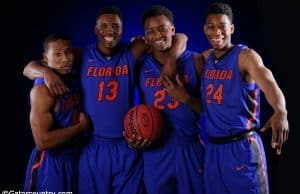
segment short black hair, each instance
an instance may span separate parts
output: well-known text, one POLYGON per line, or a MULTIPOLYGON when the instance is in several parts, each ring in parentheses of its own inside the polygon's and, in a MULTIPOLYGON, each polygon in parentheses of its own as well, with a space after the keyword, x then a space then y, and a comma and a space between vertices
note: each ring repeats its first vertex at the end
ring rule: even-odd
POLYGON ((163 15, 167 17, 169 21, 173 24, 174 22, 174 18, 173 14, 169 9, 164 6, 160 5, 155 5, 151 7, 144 12, 142 19, 143 25, 145 24, 145 20, 150 17, 160 16, 163 15))
POLYGON ((102 8, 98 11, 97 16, 97 20, 101 15, 108 14, 113 14, 118 15, 122 23, 123 21, 123 17, 120 9, 114 6, 106 6, 102 8))
POLYGON ((214 2, 216 3, 212 3, 208 8, 206 12, 206 17, 210 14, 222 14, 227 15, 231 23, 233 23, 233 14, 231 6, 227 4, 218 2, 214 2))
POLYGON ((49 43, 52 42, 59 40, 63 40, 68 41, 71 45, 71 41, 69 37, 65 34, 61 32, 56 32, 49 34, 44 40, 43 45, 44 51, 47 51, 49 47, 49 43))

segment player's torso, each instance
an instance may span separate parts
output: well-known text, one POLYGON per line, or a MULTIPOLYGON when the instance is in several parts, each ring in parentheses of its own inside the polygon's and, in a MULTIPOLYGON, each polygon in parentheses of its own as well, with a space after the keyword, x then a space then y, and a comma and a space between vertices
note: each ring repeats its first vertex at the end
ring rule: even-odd
MULTIPOLYGON (((56 103, 55 110, 53 110, 54 122, 54 128, 66 128, 78 123, 78 119, 75 119, 79 112, 81 108, 81 89, 78 77, 76 78, 75 77, 68 79, 64 80, 65 83, 69 90, 65 95, 56 97, 56 103)), ((37 80, 36 78, 34 85, 43 84, 45 84, 43 78, 38 78, 37 80)))
MULTIPOLYGON (((165 122, 170 134, 166 135, 176 136, 180 136, 191 135, 195 134, 199 131, 198 124, 199 115, 194 113, 191 109, 182 103, 171 98, 163 88, 161 81, 160 75, 161 67, 157 61, 152 56, 148 56, 145 60, 141 68, 140 73, 140 81, 139 86, 143 94, 144 99, 146 104, 153 106, 161 110, 163 114, 165 122)), ((185 87, 188 92, 199 96, 199 80, 195 69, 194 60, 194 56, 192 52, 186 51, 180 58, 177 62, 177 72, 180 74, 185 87)))
POLYGON ((230 51, 217 61, 212 52, 207 60, 202 73, 202 81, 201 85, 202 99, 206 116, 206 128, 208 131, 208 135, 213 136, 227 136, 236 133, 240 130, 249 129, 258 124, 259 108, 259 90, 256 84, 248 84, 243 81, 239 71, 238 58, 240 51, 248 47, 242 45, 235 45, 230 51))
POLYGON ((85 111, 91 116, 94 128, 94 134, 102 137, 115 138, 122 137, 123 123, 123 119, 126 112, 133 103, 134 74, 133 76, 134 69, 133 68, 135 60, 129 48, 122 47, 114 56, 107 58, 99 53, 96 48, 96 44, 93 44, 85 50, 83 58, 83 65, 81 73, 81 79, 83 90, 85 111))
MULTIPOLYGON (((79 79, 79 77, 71 76, 67 79, 63 80, 65 84, 69 90, 65 95, 56 97, 56 104, 53 111, 53 124, 52 129, 59 129, 71 127, 79 122, 79 114, 81 111, 82 106, 81 101, 82 94, 79 79)), ((56 153, 71 153, 76 152, 77 148, 77 136, 71 140, 60 147, 51 149, 51 152, 56 153)), ((45 84, 43 78, 39 78, 35 81, 35 85, 40 84, 45 84)))

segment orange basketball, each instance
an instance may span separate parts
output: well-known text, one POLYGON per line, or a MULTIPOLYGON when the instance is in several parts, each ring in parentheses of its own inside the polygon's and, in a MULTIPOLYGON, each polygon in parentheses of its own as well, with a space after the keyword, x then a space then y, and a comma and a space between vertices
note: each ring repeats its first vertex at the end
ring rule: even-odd
POLYGON ((145 104, 142 104, 135 106, 128 111, 125 116, 124 121, 124 126, 125 132, 127 137, 133 139, 131 140, 136 140, 140 138, 141 137, 148 140, 152 142, 156 140, 160 137, 163 125, 163 119, 161 113, 158 109, 155 109, 155 108, 145 104), (135 136, 135 138, 132 137, 135 136))

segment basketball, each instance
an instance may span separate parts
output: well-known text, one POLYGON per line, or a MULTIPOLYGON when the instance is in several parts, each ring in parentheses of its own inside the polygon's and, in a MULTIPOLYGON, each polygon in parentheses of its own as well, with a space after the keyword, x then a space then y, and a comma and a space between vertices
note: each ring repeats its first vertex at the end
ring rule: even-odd
POLYGON ((142 104, 135 106, 128 111, 125 116, 124 121, 124 128, 127 138, 134 140, 136 140, 140 138, 146 139, 152 142, 156 140, 160 137, 163 125, 163 119, 160 110, 145 104, 142 104), (134 135, 136 137, 133 139, 134 135))

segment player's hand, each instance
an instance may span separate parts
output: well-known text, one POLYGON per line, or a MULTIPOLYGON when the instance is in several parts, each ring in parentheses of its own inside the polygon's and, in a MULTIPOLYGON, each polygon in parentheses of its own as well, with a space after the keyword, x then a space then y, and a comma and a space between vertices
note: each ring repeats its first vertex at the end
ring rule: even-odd
POLYGON ((132 138, 131 136, 131 138, 127 136, 125 132, 123 130, 123 135, 126 140, 131 148, 134 149, 139 149, 143 148, 148 147, 151 145, 151 141, 150 141, 146 139, 142 139, 144 138, 140 137, 136 139, 135 135, 134 134, 132 138))
POLYGON ((145 37, 141 35, 137 35, 139 36, 135 36, 130 39, 131 44, 132 43, 136 41, 141 41, 146 42, 145 39, 145 37))
POLYGON ((81 127, 84 131, 90 129, 91 123, 90 119, 87 114, 83 113, 85 112, 80 112, 79 115, 79 123, 81 127))
POLYGON ((44 78, 46 86, 48 87, 53 96, 60 96, 66 94, 69 90, 67 86, 64 83, 58 74, 57 74, 52 70, 48 68, 47 68, 44 73, 44 78))
POLYGON ((275 112, 272 116, 261 129, 262 132, 266 131, 267 129, 272 128, 272 136, 271 145, 273 149, 276 149, 276 152, 279 156, 281 153, 282 145, 288 140, 289 126, 287 118, 287 113, 285 112, 275 112))
POLYGON ((181 80, 179 75, 177 73, 176 78, 176 83, 168 76, 163 76, 162 81, 163 89, 167 92, 169 96, 176 100, 181 102, 186 103, 190 96, 185 89, 182 81, 181 80))
POLYGON ((174 59, 178 59, 183 53, 186 49, 188 38, 186 34, 182 33, 176 33, 174 37, 173 35, 173 45, 172 47, 177 44, 177 48, 171 48, 167 53, 170 58, 174 59))

